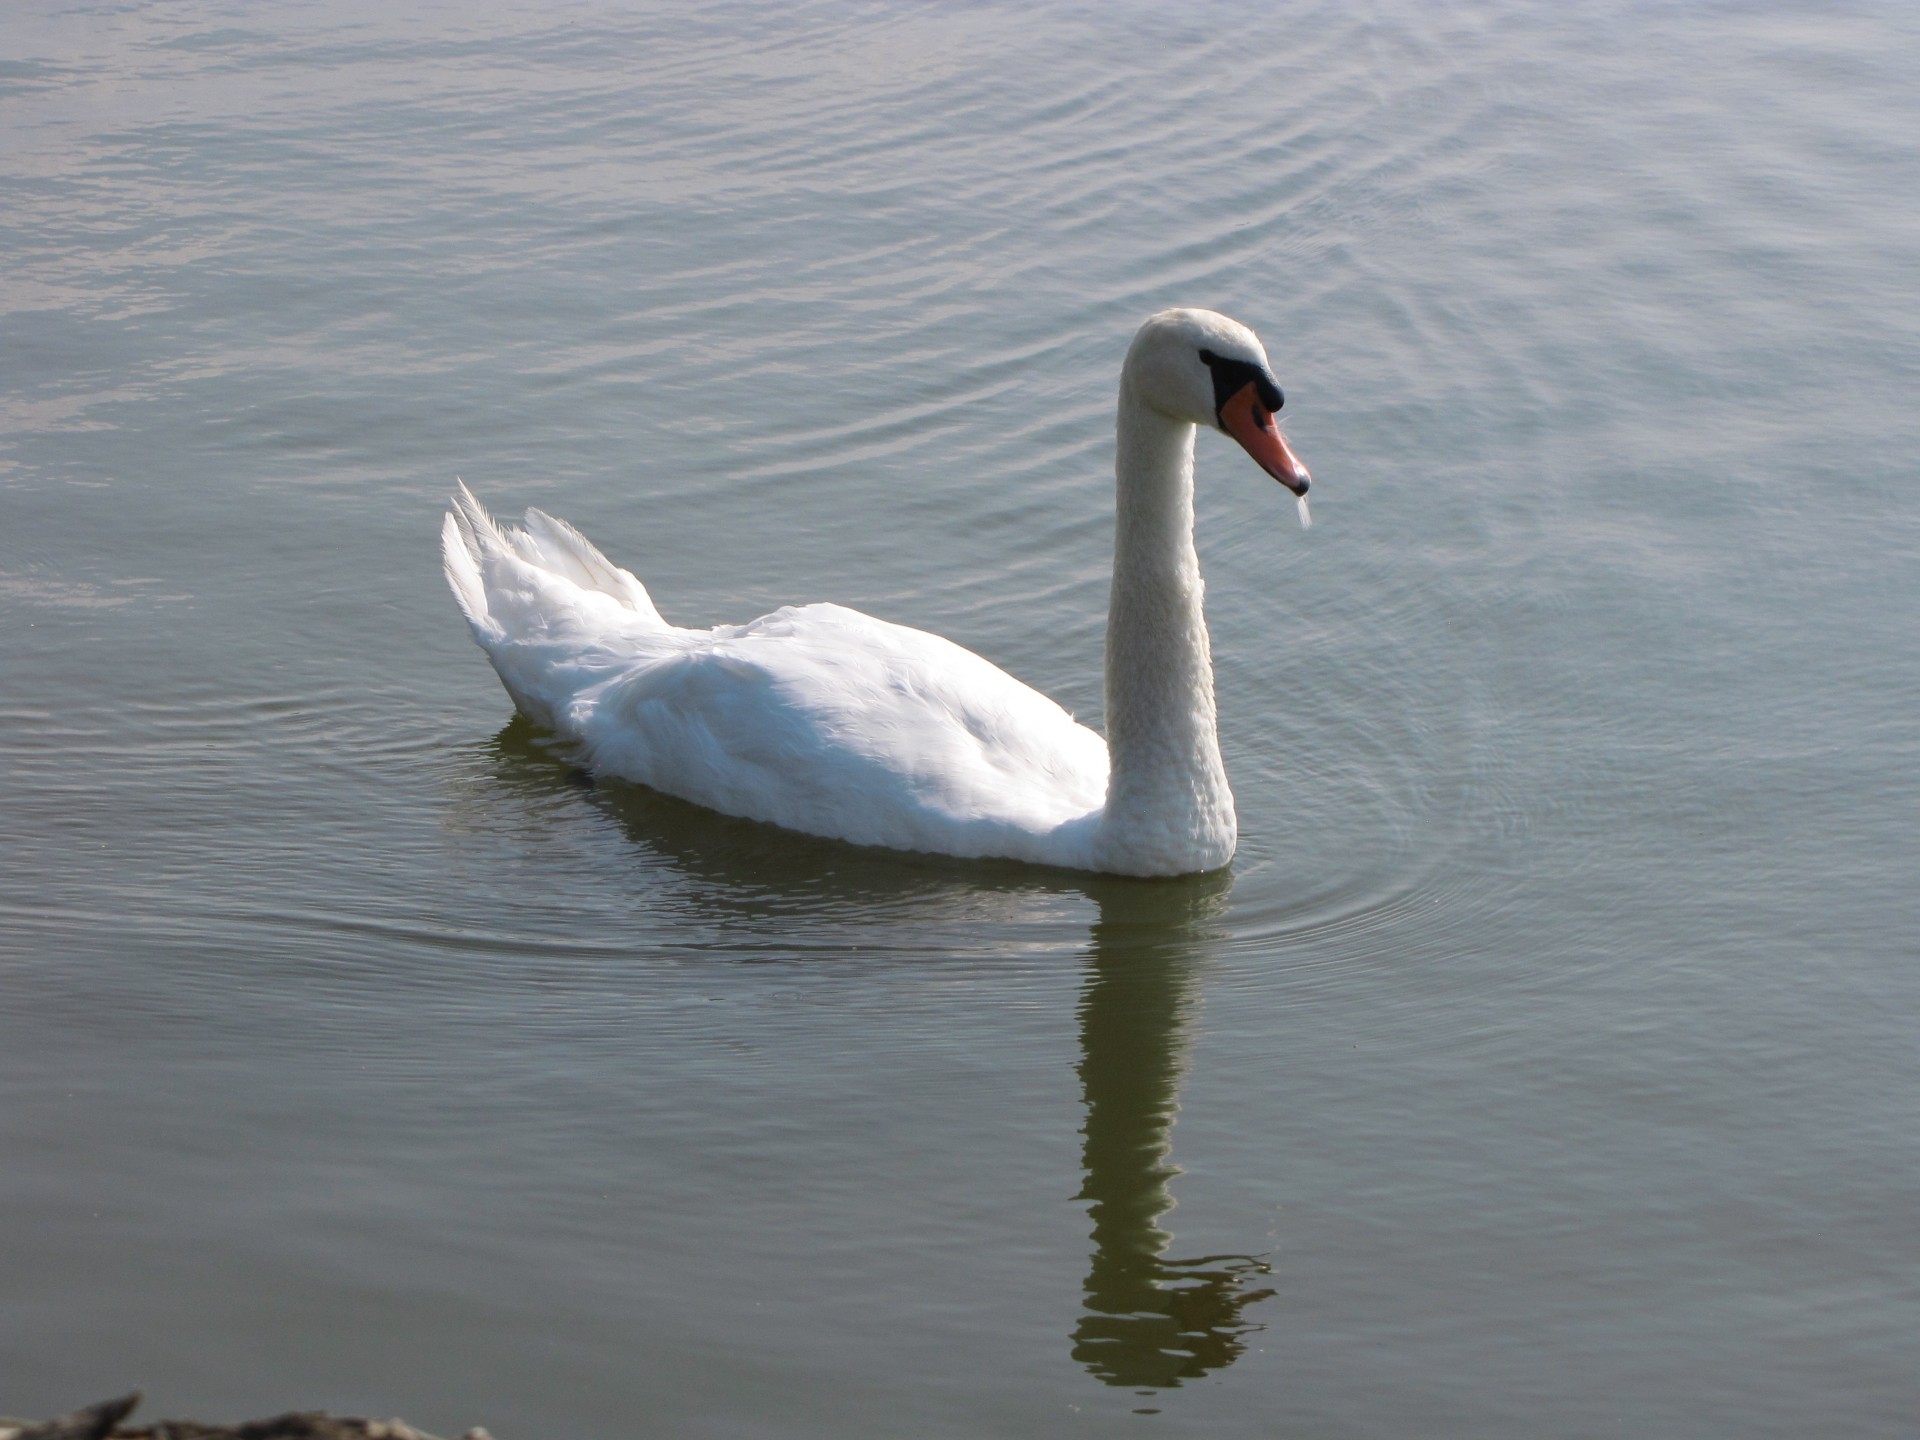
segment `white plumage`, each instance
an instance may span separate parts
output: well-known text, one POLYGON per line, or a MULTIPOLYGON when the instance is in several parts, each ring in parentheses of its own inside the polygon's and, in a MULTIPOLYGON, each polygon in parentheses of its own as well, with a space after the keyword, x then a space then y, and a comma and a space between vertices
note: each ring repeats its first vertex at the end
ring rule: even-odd
POLYGON ((1211 312, 1175 311, 1153 317, 1137 337, 1123 375, 1118 468, 1120 527, 1108 645, 1108 727, 1116 736, 1112 776, 1108 743, 1049 699, 952 641, 829 603, 786 607, 746 624, 683 630, 664 621, 637 577, 611 563, 571 525, 530 509, 521 528, 499 526, 462 484, 442 527, 445 573, 463 612, 516 705, 533 720, 582 744, 590 765, 721 811, 866 845, 1143 874, 1214 869, 1232 856, 1235 820, 1213 729, 1212 677, 1192 543, 1191 448, 1194 422, 1216 423, 1213 378, 1197 357, 1182 375, 1179 352, 1229 354, 1265 373, 1266 358, 1249 331, 1211 312))

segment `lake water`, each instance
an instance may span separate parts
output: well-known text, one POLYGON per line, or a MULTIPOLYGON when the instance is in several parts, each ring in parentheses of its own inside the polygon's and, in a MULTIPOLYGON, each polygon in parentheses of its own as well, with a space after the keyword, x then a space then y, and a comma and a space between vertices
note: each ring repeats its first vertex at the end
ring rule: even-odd
POLYGON ((50 1414, 139 1384, 153 1413, 222 1418, 323 1406, 520 1439, 632 1436, 1890 1436, 1920 1414, 1920 405, 1920 20, 1893 5, 1263 6, 10 4, 0 25, 0 1412, 50 1414), (1200 538, 1242 852, 1226 875, 1148 884, 878 853, 798 837, 578 774, 511 710, 440 580, 437 517, 457 474, 505 513, 534 503, 581 524, 682 623, 740 622, 784 602, 831 598, 955 637, 1098 723, 1116 371, 1135 324, 1173 302, 1227 310, 1266 340, 1315 489, 1314 528, 1229 442, 1200 437, 1200 538))

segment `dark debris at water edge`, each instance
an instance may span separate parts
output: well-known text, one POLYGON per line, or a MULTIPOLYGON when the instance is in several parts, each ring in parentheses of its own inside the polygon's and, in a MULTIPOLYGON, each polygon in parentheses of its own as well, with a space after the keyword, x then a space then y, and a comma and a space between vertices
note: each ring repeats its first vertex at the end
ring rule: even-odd
MULTIPOLYGON (((290 1412, 268 1418, 225 1425, 186 1420, 162 1420, 142 1425, 122 1424, 140 1402, 141 1394, 137 1391, 46 1421, 0 1420, 0 1440, 439 1440, 401 1420, 334 1416, 323 1412, 290 1412)), ((493 1440, 485 1428, 475 1427, 465 1431, 459 1440, 493 1440)))

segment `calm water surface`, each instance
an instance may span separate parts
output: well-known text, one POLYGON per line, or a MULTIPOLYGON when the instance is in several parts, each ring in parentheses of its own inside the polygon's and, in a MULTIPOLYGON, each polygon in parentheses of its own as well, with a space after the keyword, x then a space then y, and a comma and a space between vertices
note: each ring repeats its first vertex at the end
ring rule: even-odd
POLYGON ((182 3, 8 6, 0 43, 0 1412, 47 1414, 139 1384, 156 1412, 223 1417, 322 1405, 517 1436, 1886 1436, 1920 1414, 1920 793, 1920 407, 1920 26, 1903 6, 1350 6, 401 6, 342 0, 275 9, 182 3), (741 621, 783 602, 832 598, 952 635, 1098 722, 1115 375, 1133 326, 1170 302, 1226 309, 1266 338, 1316 490, 1315 528, 1230 445, 1202 436, 1200 539, 1244 849, 1227 875, 1139 884, 860 851, 726 819, 569 769, 510 709, 441 586, 436 516, 456 474, 504 511, 535 503, 581 523, 683 623, 741 621))

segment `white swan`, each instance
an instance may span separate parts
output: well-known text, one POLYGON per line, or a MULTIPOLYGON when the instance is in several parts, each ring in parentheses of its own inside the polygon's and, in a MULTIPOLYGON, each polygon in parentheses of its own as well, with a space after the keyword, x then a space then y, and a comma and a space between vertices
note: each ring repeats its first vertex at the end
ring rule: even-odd
POLYGON ((1303 496, 1310 480, 1272 421, 1283 400, 1259 341, 1245 326, 1213 312, 1177 308, 1152 316, 1135 335, 1122 371, 1117 423, 1115 560, 1106 645, 1106 739, 1076 722, 1054 702, 953 642, 828 603, 783 608, 746 625, 684 630, 665 623, 640 583, 563 522, 529 509, 524 530, 499 527, 462 484, 442 527, 445 570, 457 601, 513 700, 529 718, 582 744, 591 766, 721 811, 856 843, 969 857, 997 856, 1078 869, 1137 875, 1177 875, 1225 866, 1237 845, 1236 816, 1218 746, 1211 660, 1193 532, 1193 440, 1196 424, 1224 429, 1273 477, 1303 496))

